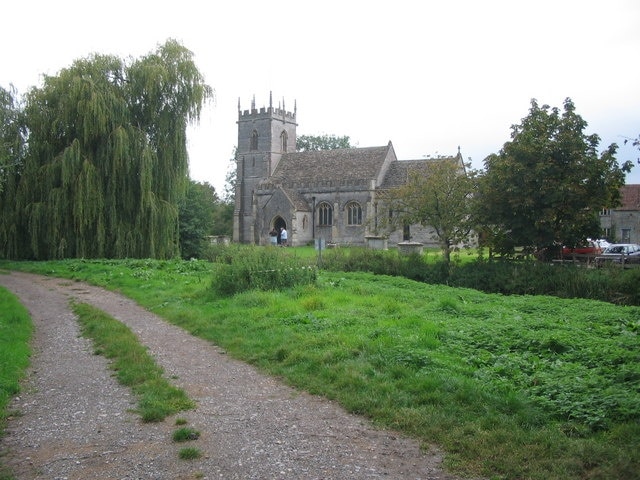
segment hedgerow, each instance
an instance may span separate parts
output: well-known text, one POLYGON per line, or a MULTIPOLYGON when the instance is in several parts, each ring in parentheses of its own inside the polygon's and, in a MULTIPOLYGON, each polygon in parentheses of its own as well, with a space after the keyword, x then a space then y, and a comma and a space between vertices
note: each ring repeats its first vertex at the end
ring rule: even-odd
POLYGON ((393 251, 384 251, 353 248, 328 252, 323 258, 323 268, 332 271, 361 271, 379 274, 401 276, 414 280, 432 284, 445 284, 450 286, 472 288, 489 293, 532 295, 549 295, 565 298, 582 298, 606 301, 622 305, 640 305, 640 269, 622 269, 618 267, 593 268, 571 265, 557 265, 534 260, 526 261, 479 259, 471 262, 463 263, 427 260, 425 256, 416 255, 402 256, 393 251))

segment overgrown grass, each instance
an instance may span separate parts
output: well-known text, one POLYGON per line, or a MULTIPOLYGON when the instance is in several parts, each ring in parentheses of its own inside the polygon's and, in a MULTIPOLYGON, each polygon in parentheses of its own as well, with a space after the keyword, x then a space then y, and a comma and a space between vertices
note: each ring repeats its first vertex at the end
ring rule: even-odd
POLYGON ((291 254, 283 248, 242 248, 239 252, 237 246, 227 247, 223 250, 224 254, 216 258, 212 280, 212 288, 217 295, 231 295, 252 289, 268 291, 273 290, 279 290, 296 286, 312 284, 316 281, 317 270, 313 262, 308 259, 303 260, 291 254))
MULTIPOLYGON (((28 365, 31 352, 29 342, 32 334, 33 326, 29 314, 16 297, 0 286, 0 438, 4 433, 7 418, 10 413, 7 409, 10 399, 20 391, 20 381, 28 365)), ((0 462, 0 479, 8 479, 12 478, 10 473, 0 462)))
POLYGON ((190 332, 226 348, 231 355, 251 363, 301 389, 335 399, 351 411, 368 416, 379 425, 401 430, 429 444, 438 444, 446 451, 445 464, 457 472, 499 479, 591 479, 638 478, 640 460, 640 309, 595 301, 544 296, 507 296, 481 293, 476 290, 424 284, 397 277, 363 273, 319 272, 317 283, 274 291, 251 290, 223 298, 211 290, 212 265, 206 262, 133 260, 115 261, 79 261, 2 264, 6 267, 26 269, 87 281, 117 289, 190 332))
POLYGON ((96 354, 103 355, 111 361, 110 366, 116 373, 117 378, 120 383, 131 388, 138 398, 138 412, 144 422, 154 422, 161 421, 168 416, 183 410, 191 409, 196 405, 188 397, 184 391, 171 385, 163 376, 163 371, 155 362, 128 327, 91 305, 81 303, 73 305, 74 312, 78 315, 83 335, 93 340, 96 354))
POLYGON ((414 280, 429 283, 477 289, 489 293, 525 295, 552 295, 564 298, 583 298, 606 301, 622 305, 640 305, 640 268, 627 269, 611 266, 600 268, 587 268, 583 265, 558 265, 531 260, 518 261, 501 259, 488 260, 466 251, 454 255, 451 263, 447 264, 432 252, 422 255, 401 256, 395 251, 383 251, 360 248, 331 250, 322 257, 324 269, 335 271, 361 271, 384 275, 402 276, 414 280))

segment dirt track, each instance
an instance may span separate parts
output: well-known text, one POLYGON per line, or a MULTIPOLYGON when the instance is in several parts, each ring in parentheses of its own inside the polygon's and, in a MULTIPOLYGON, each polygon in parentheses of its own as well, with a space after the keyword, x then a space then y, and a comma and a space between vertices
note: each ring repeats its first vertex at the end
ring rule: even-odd
POLYGON ((6 436, 0 440, 3 462, 14 470, 17 479, 246 479, 416 479, 451 480, 457 478, 442 471, 440 454, 435 451, 424 453, 417 443, 392 432, 375 430, 362 418, 348 414, 332 402, 294 390, 242 363, 229 358, 222 350, 167 323, 120 295, 80 283, 22 273, 0 274, 0 283, 18 296, 30 312, 36 327, 32 363, 22 392, 10 407, 17 412, 9 421, 6 436), (171 436, 176 427, 173 418, 158 424, 144 424, 130 410, 136 404, 128 390, 115 382, 104 358, 93 354, 90 342, 80 336, 75 318, 68 305, 72 298, 95 306, 128 325, 164 369, 168 378, 188 393, 197 403, 197 409, 178 415, 201 433, 201 438, 189 444, 203 451, 201 459, 185 461, 178 458, 178 451, 185 445, 173 443, 171 436))

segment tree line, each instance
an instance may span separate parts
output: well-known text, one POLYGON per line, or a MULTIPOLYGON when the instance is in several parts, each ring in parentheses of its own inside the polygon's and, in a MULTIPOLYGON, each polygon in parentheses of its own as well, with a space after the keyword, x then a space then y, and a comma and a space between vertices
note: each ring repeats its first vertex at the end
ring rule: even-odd
POLYGON ((564 245, 574 247, 589 238, 599 238, 602 234, 598 213, 604 208, 614 208, 620 204, 620 191, 634 162, 616 160, 617 144, 612 144, 599 153, 600 136, 584 133, 588 123, 578 114, 571 99, 567 97, 562 109, 539 104, 532 99, 528 115, 512 127, 511 137, 498 152, 486 157, 483 170, 473 170, 470 165, 453 159, 428 163, 424 171, 411 172, 406 185, 385 192, 387 203, 397 215, 391 223, 392 230, 400 224, 421 223, 434 229, 447 261, 452 247, 469 242, 476 234, 479 245, 489 249, 491 254, 509 255, 518 250, 531 253, 544 251, 552 254, 564 245))
MULTIPOLYGON (((387 234, 409 225, 420 224, 431 228, 447 263, 454 248, 477 241, 480 246, 489 250, 489 254, 510 255, 517 250, 525 253, 544 252, 551 256, 564 245, 574 247, 589 238, 599 238, 602 234, 598 213, 604 208, 614 208, 620 204, 620 191, 633 165, 632 161, 617 162, 616 155, 618 146, 614 143, 599 152, 600 136, 586 133, 587 122, 578 114, 572 100, 568 97, 561 108, 542 105, 532 98, 528 115, 518 124, 511 125, 511 137, 498 152, 484 159, 484 168, 479 170, 458 158, 433 159, 409 169, 406 184, 379 192, 379 196, 386 207, 371 222, 377 233, 387 234)), ((305 135, 298 138, 297 147, 298 151, 350 148, 350 138, 346 136, 325 135, 315 136, 305 135)), ((631 139, 634 145, 640 147, 640 139, 631 139)))
POLYGON ((199 118, 203 106, 214 94, 194 63, 192 52, 174 40, 169 40, 147 56, 127 62, 115 56, 95 54, 77 61, 54 76, 45 76, 41 87, 33 87, 20 100, 14 88, 0 90, 0 257, 21 259, 154 257, 173 258, 181 254, 181 243, 196 229, 189 222, 197 211, 186 203, 219 201, 212 186, 189 181, 186 127, 199 118))
MULTIPOLYGON (((157 257, 162 258, 201 256, 205 236, 230 233, 232 227, 234 170, 227 175, 228 190, 222 199, 211 185, 189 180, 185 127, 199 118, 202 107, 215 94, 197 69, 190 51, 172 39, 146 56, 127 62, 114 56, 95 55, 79 60, 19 98, 14 89, 0 88, 0 257, 21 259, 157 257)), ((600 137, 585 132, 588 123, 577 113, 574 103, 567 97, 561 110, 532 100, 528 115, 512 127, 511 137, 498 152, 485 158, 483 170, 476 170, 458 159, 426 162, 423 168, 410 171, 405 185, 380 193, 391 214, 376 220, 377 227, 391 231, 416 222, 432 228, 447 260, 452 249, 477 237, 480 245, 500 254, 512 254, 516 248, 531 252, 565 245, 574 246, 589 237, 600 237, 599 210, 619 206, 621 189, 633 162, 617 162, 615 143, 599 152, 600 137)), ((297 150, 351 148, 349 136, 299 136, 297 150)))

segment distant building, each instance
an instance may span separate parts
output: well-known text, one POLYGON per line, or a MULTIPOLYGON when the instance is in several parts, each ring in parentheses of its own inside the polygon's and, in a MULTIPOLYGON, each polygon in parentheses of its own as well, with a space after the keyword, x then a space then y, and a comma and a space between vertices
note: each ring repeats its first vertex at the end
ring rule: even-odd
POLYGON ((603 209, 600 214, 600 220, 604 235, 609 241, 617 243, 640 243, 640 184, 624 185, 621 190, 621 205, 613 209, 603 209))
MULTIPOLYGON (((298 246, 312 243, 316 239, 323 239, 328 243, 356 245, 367 245, 367 239, 376 236, 376 220, 383 212, 383 206, 379 201, 380 190, 400 185, 407 181, 410 170, 446 158, 463 162, 459 150, 456 156, 416 160, 398 160, 391 142, 384 146, 305 152, 296 152, 297 106, 290 113, 283 105, 274 109, 270 95, 269 106, 256 109, 254 99, 249 110, 242 111, 238 102, 237 180, 235 198, 233 241, 242 243, 264 245, 269 243, 269 231, 287 229, 289 245, 298 246)), ((426 246, 435 246, 433 230, 413 224, 390 234, 387 240, 390 246, 408 240, 422 243, 426 246)))

